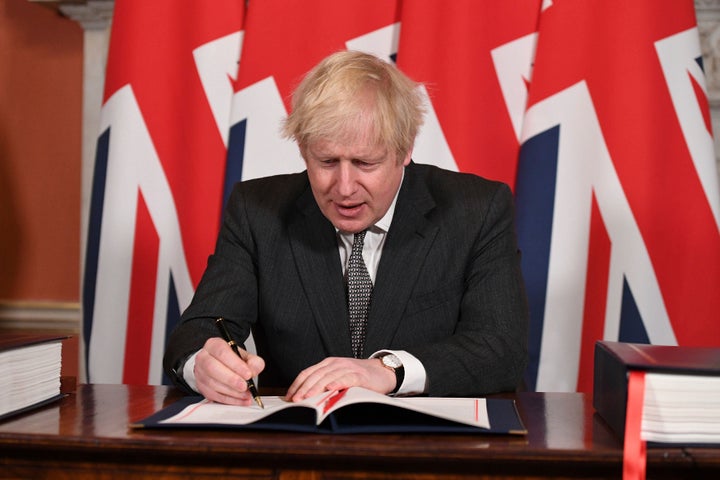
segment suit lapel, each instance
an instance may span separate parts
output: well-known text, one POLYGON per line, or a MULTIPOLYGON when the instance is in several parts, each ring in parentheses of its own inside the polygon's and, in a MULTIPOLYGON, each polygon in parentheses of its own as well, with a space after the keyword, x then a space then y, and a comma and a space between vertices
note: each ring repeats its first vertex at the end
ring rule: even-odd
POLYGON ((329 221, 323 216, 312 195, 309 187, 298 201, 299 214, 289 223, 289 238, 299 277, 314 316, 322 339, 330 356, 352 356, 345 291, 335 229, 329 221))
POLYGON ((406 169, 405 176, 378 269, 369 318, 368 331, 364 353, 368 355, 382 348, 388 348, 396 331, 424 261, 437 234, 439 227, 428 220, 426 214, 436 205, 425 184, 416 178, 411 165, 406 169))

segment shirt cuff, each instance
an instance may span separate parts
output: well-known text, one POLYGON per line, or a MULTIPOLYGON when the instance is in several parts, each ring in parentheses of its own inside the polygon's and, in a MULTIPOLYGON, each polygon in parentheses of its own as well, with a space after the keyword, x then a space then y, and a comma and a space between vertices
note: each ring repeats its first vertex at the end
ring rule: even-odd
POLYGON ((183 367, 182 373, 183 379, 186 383, 193 391, 198 392, 197 387, 196 380, 194 374, 194 369, 196 357, 199 352, 194 352, 186 361, 183 367))
POLYGON ((423 365, 414 355, 402 350, 379 350, 369 357, 376 358, 385 353, 391 353, 397 356, 402 362, 404 370, 404 378, 402 384, 395 395, 418 395, 426 392, 426 384, 427 376, 423 365))

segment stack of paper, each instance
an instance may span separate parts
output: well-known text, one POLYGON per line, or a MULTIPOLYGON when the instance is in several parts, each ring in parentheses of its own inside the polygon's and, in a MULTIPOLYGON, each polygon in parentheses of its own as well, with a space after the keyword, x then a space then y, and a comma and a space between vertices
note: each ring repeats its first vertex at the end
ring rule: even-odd
POLYGON ((646 373, 644 406, 642 420, 641 438, 648 441, 694 444, 699 443, 713 443, 720 444, 720 376, 646 373))
POLYGON ((625 433, 626 414, 628 410, 628 378, 634 372, 644 372, 645 383, 642 408, 633 411, 641 412, 640 438, 648 442, 682 444, 720 444, 720 348, 652 345, 605 341, 598 341, 596 345, 593 403, 598 413, 622 439, 625 433))
POLYGON ((62 337, 13 334, 5 334, 0 337, 0 419, 29 409, 60 397, 60 384, 62 337))

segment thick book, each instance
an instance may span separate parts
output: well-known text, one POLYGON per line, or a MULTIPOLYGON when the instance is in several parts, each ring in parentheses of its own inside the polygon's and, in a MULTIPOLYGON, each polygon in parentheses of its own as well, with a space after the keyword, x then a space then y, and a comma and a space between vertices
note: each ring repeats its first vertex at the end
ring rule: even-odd
POLYGON ((61 379, 62 341, 67 336, 3 333, 0 336, 0 421, 8 417, 39 407, 62 397, 60 390, 61 379))
POLYGON ((232 406, 211 402, 199 397, 186 397, 151 416, 132 425, 137 428, 231 428, 265 430, 277 430, 328 433, 389 433, 412 432, 477 433, 497 433, 522 435, 527 433, 512 399, 459 398, 443 397, 389 397, 358 386, 335 392, 326 392, 300 402, 289 402, 278 396, 263 396, 264 409, 256 405, 248 406, 232 406))
POLYGON ((595 409, 619 437, 623 438, 625 428, 628 392, 628 379, 631 371, 645 371, 644 401, 642 406, 641 439, 652 443, 694 445, 720 444, 720 348, 665 346, 604 341, 598 341, 595 347, 593 404, 595 409))

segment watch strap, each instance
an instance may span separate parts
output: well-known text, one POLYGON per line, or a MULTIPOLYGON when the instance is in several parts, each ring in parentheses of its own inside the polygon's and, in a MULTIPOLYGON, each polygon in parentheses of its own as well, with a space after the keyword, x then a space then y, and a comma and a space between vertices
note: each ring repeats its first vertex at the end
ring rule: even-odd
POLYGON ((396 394, 402 386, 404 380, 405 374, 404 367, 401 362, 399 358, 395 355, 391 353, 386 353, 379 356, 382 365, 386 368, 394 372, 396 379, 396 384, 394 389, 389 394, 396 394), (384 362, 383 358, 390 355, 398 360, 399 366, 395 367, 389 365, 384 362))

